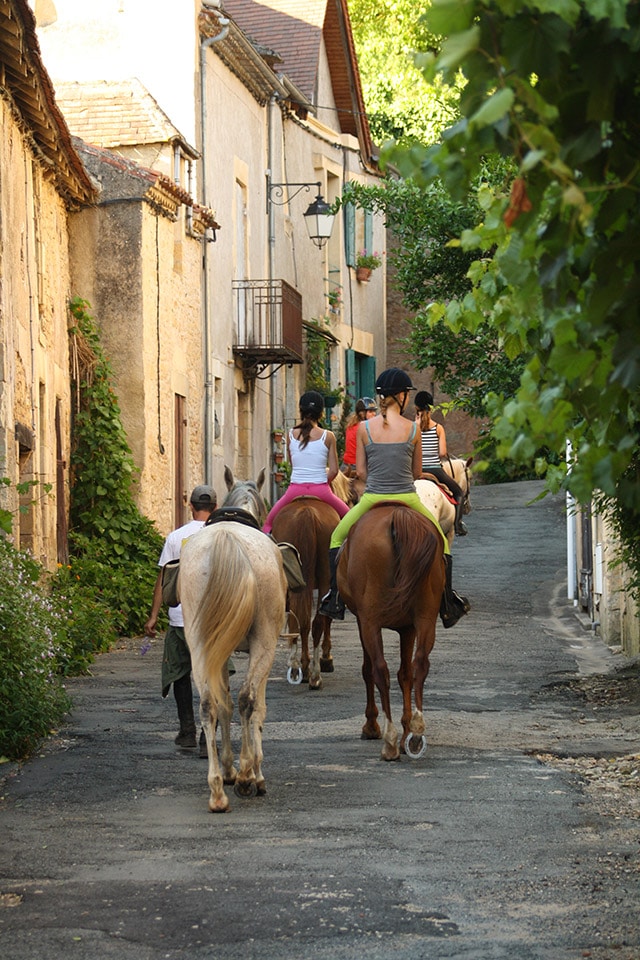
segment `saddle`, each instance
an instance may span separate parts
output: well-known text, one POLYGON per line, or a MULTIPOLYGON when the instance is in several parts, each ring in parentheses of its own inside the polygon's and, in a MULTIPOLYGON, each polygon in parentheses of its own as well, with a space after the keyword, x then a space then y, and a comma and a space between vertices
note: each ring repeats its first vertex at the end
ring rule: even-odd
POLYGON ((433 475, 429 473, 421 473, 421 479, 427 480, 437 485, 450 503, 456 506, 456 501, 448 487, 440 481, 433 475))

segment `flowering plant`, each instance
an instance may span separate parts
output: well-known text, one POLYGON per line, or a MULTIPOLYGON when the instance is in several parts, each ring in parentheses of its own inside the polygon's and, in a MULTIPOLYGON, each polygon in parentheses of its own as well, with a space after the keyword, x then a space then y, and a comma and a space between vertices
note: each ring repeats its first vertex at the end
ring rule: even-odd
POLYGON ((382 262, 381 256, 375 251, 372 253, 368 253, 366 249, 364 249, 358 253, 356 259, 356 267, 364 267, 373 270, 380 266, 382 262))

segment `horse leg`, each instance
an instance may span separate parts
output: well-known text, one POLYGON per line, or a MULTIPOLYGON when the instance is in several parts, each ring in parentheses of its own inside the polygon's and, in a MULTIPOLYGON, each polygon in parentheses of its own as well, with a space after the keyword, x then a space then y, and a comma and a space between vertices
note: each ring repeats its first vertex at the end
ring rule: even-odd
POLYGON ((403 708, 401 720, 402 728, 402 734, 400 746, 401 751, 404 751, 404 743, 408 734, 412 710, 412 686, 414 666, 412 662, 415 637, 415 631, 414 626, 399 629, 400 645, 400 665, 397 676, 398 683, 401 689, 403 708))
POLYGON ((229 687, 229 677, 227 664, 223 671, 223 680, 225 685, 226 695, 223 701, 218 704, 218 723, 220 731, 221 747, 220 756, 223 772, 224 783, 228 785, 234 784, 237 777, 237 772, 233 764, 233 755, 231 741, 230 727, 233 710, 233 704, 229 687))
POLYGON ((382 759, 389 761, 399 759, 398 734, 391 717, 390 696, 390 678, 388 666, 384 657, 381 629, 378 625, 360 620, 360 636, 363 647, 369 655, 371 668, 371 677, 379 692, 382 709, 386 718, 381 755, 382 759))
MULTIPOLYGON (((403 727, 404 732, 402 746, 414 758, 421 756, 426 748, 426 728, 423 712, 423 693, 424 685, 430 669, 430 654, 435 643, 436 629, 436 618, 431 610, 424 619, 420 618, 416 631, 415 654, 413 660, 413 695, 415 708, 408 724, 408 728, 403 727)), ((431 605, 432 609, 437 602, 437 593, 433 593, 431 605)))
POLYGON ((263 754, 262 739, 262 734, 266 712, 266 696, 267 676, 258 686, 256 697, 256 703, 252 719, 252 726, 254 757, 254 768, 256 789, 258 796, 264 796, 267 791, 264 777, 262 771, 263 754))
POLYGON ((224 791, 222 774, 219 762, 215 734, 217 718, 217 706, 210 696, 205 685, 201 690, 200 717, 207 744, 208 760, 208 773, 207 778, 210 791, 209 806, 210 812, 226 812, 229 807, 229 801, 224 791))
POLYGON ((371 661, 366 651, 363 646, 363 656, 362 675, 364 680, 366 692, 366 702, 365 713, 366 721, 362 729, 361 735, 361 739, 380 739, 382 734, 377 720, 378 714, 378 710, 375 701, 375 690, 373 682, 372 673, 371 661))
POLYGON ((331 651, 331 626, 332 620, 328 617, 324 617, 324 625, 322 633, 322 655, 320 659, 320 668, 322 672, 332 673, 334 669, 333 659, 331 651))
POLYGON ((312 623, 313 657, 310 667, 309 676, 309 688, 312 690, 319 690, 322 688, 321 667, 321 660, 320 655, 321 647, 320 643, 323 632, 324 622, 327 618, 317 612, 312 623))

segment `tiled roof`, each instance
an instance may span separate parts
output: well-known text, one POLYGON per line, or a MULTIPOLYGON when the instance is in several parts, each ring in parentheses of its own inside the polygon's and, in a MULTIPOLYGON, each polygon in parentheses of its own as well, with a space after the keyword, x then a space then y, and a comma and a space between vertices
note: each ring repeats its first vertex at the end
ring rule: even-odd
POLYGON ((327 4, 327 0, 269 0, 263 3, 258 0, 223 0, 224 9, 252 40, 278 53, 282 61, 275 69, 289 77, 311 101, 315 101, 320 48, 327 4))
POLYGON ((132 146, 153 143, 166 143, 179 140, 186 145, 184 139, 145 87, 136 78, 124 81, 64 82, 56 83, 56 97, 71 132, 86 142, 102 147, 132 146))
POLYGON ((80 159, 72 147, 70 132, 56 101, 52 83, 42 61, 36 33, 34 16, 26 0, 3 0, 0 4, 0 87, 18 123, 36 146, 41 158, 52 173, 60 194, 73 205, 93 200, 94 190, 80 159))

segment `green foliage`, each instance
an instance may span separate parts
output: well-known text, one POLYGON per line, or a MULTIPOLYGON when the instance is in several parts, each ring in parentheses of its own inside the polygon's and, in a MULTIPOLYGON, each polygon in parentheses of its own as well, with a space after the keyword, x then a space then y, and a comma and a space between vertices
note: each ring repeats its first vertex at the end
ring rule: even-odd
POLYGON ((73 383, 75 418, 73 427, 71 511, 71 567, 82 583, 94 586, 96 603, 107 604, 115 631, 128 635, 140 633, 148 614, 157 573, 157 561, 163 541, 151 521, 140 513, 132 496, 135 468, 121 420, 120 409, 112 386, 113 372, 103 352, 95 324, 87 311, 88 304, 77 298, 70 305, 75 322, 70 331, 81 368, 80 378, 73 383))
POLYGON ((0 754, 14 760, 25 758, 35 750, 38 744, 63 718, 71 705, 60 678, 66 658, 65 617, 40 584, 40 567, 27 555, 16 550, 4 536, 0 536, 0 664, 0 754))
POLYGON ((459 249, 476 257, 469 271, 471 291, 431 310, 428 321, 473 334, 485 323, 491 327, 507 357, 525 361, 515 395, 490 394, 488 402, 499 456, 530 464, 541 447, 549 447, 558 462, 542 457, 536 465, 553 491, 565 486, 583 503, 597 488, 635 513, 640 512, 640 483, 624 479, 638 444, 640 373, 638 239, 640 231, 640 130, 635 120, 640 110, 640 7, 628 1, 615 4, 530 2, 525 5, 478 1, 435 0, 424 16, 428 31, 445 38, 437 54, 427 50, 421 59, 427 81, 439 76, 449 82, 462 71, 461 121, 447 131, 437 146, 390 149, 388 156, 405 175, 424 188, 440 179, 454 199, 464 201, 488 156, 512 158, 518 172, 509 189, 486 182, 477 191, 482 220, 460 233, 459 249), (570 439, 577 458, 569 474, 562 460, 566 438, 570 439))
POLYGON ((455 80, 450 86, 437 77, 428 85, 414 61, 414 51, 430 48, 435 42, 422 19, 417 15, 414 0, 349 0, 349 10, 369 122, 374 141, 381 144, 390 139, 404 143, 419 141, 425 143, 436 142, 442 129, 449 125, 457 116, 455 80))
MULTIPOLYGON (((595 499, 597 508, 610 519, 613 529, 621 545, 618 556, 615 563, 623 563, 627 566, 629 573, 628 588, 634 592, 637 597, 640 593, 640 513, 629 509, 624 504, 624 498, 620 496, 613 498, 599 494, 595 499)), ((629 466, 620 480, 620 486, 630 485, 634 486, 640 484, 640 455, 636 451, 629 466)))

